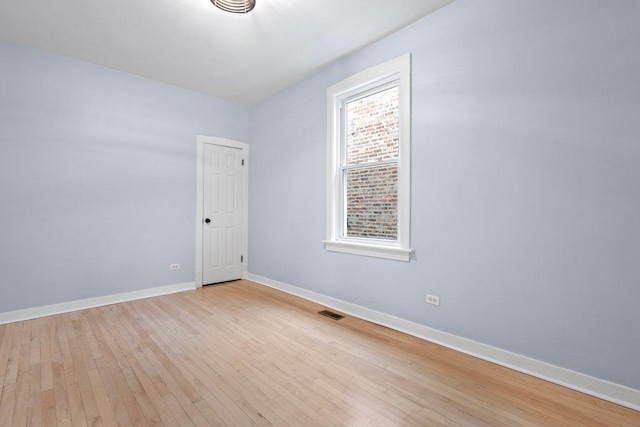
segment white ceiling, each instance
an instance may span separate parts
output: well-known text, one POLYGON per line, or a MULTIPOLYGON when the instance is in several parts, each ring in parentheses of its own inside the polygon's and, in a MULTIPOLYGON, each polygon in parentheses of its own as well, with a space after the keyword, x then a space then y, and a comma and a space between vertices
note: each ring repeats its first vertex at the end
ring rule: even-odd
POLYGON ((252 104, 298 80, 338 58, 378 39, 452 2, 454 0, 258 0, 255 9, 247 15, 229 14, 218 9, 208 0, 0 0, 0 39, 24 45, 32 46, 245 104, 252 104))

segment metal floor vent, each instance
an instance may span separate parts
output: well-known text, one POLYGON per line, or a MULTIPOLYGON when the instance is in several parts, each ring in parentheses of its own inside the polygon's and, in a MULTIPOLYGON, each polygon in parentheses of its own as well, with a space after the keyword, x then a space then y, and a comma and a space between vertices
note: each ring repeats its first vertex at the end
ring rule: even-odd
POLYGON ((346 316, 344 316, 328 310, 321 310, 323 311, 319 311, 318 314, 328 317, 335 320, 339 320, 345 317, 346 316))

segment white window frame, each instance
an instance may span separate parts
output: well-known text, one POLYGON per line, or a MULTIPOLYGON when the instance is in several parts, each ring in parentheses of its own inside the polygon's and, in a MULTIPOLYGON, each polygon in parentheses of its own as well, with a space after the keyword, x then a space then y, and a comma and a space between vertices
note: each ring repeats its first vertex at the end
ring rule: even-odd
POLYGON ((406 261, 410 260, 413 250, 410 245, 410 239, 411 129, 411 55, 407 54, 400 57, 362 71, 327 88, 327 216, 325 248, 330 251, 406 261), (377 88, 389 87, 392 82, 396 82, 399 90, 399 138, 397 224, 398 230, 398 240, 394 241, 378 239, 345 237, 343 231, 343 220, 345 208, 341 160, 343 155, 343 117, 342 108, 346 101, 370 93, 377 88))

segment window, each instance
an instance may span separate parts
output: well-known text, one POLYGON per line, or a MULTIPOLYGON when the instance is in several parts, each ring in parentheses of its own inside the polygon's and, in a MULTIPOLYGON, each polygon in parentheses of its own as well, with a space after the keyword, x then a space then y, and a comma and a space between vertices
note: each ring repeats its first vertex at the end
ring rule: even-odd
POLYGON ((410 248, 410 104, 410 54, 363 71, 327 88, 328 145, 327 238, 324 242, 327 250, 408 261, 412 252, 410 248))

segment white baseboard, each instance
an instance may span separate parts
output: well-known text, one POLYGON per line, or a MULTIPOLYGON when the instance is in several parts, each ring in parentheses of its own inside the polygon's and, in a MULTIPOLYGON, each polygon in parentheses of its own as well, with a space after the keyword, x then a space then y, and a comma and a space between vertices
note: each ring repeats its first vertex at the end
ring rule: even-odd
POLYGON ((567 369, 458 336, 341 300, 291 285, 249 273, 246 279, 317 303, 356 317, 423 339, 430 341, 469 355, 573 389, 635 410, 640 410, 640 390, 635 389, 567 369))
POLYGON ((117 303, 130 301, 185 291, 195 289, 195 282, 184 283, 152 288, 141 290, 86 299, 51 305, 43 306, 8 312, 0 313, 0 325, 8 323, 32 319, 64 313, 117 303))

